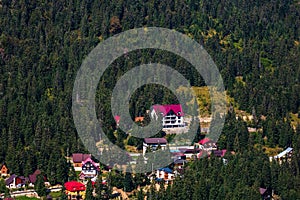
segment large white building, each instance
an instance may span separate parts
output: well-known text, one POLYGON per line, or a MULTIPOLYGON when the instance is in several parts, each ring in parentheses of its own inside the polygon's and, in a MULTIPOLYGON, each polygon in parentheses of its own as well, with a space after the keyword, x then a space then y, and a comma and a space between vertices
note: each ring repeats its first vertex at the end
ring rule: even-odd
POLYGON ((159 145, 163 151, 164 149, 165 151, 167 144, 167 140, 164 138, 144 138, 143 147, 143 154, 144 156, 146 152, 148 147, 149 147, 151 151, 156 151, 159 145))
POLYGON ((170 105, 156 105, 152 106, 151 115, 152 119, 158 119, 158 117, 159 113, 162 117, 162 124, 164 129, 169 128, 173 128, 184 127, 185 125, 183 116, 184 116, 181 105, 179 104, 172 104, 170 105))

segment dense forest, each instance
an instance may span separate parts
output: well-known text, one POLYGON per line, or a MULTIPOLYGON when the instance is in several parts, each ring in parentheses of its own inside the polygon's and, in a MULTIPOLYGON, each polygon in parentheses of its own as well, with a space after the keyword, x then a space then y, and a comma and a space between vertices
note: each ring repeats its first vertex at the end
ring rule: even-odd
MULTIPOLYGON (((132 28, 145 27, 162 27, 176 30, 189 36, 202 45, 212 57, 222 75, 228 95, 235 100, 235 108, 251 113, 255 119, 248 125, 263 131, 253 134, 248 133, 245 121, 235 118, 234 110, 228 113, 225 126, 219 142, 221 147, 238 152, 236 156, 229 157, 229 163, 226 167, 216 159, 203 159, 194 163, 186 170, 190 172, 167 190, 168 195, 163 191, 150 195, 152 199, 194 199, 259 199, 257 188, 262 187, 272 188, 282 199, 300 199, 300 125, 290 123, 292 116, 300 117, 300 2, 296 0, 247 0, 215 1, 193 0, 113 0, 109 1, 99 0, 68 0, 18 1, 0 0, 0 162, 6 162, 12 173, 28 176, 38 168, 48 174, 59 174, 51 181, 61 183, 68 179, 63 170, 68 167, 65 157, 74 152, 86 152, 76 132, 71 113, 73 84, 78 70, 85 56, 98 44, 109 37, 132 28), (270 164, 263 151, 263 147, 294 147, 293 162, 282 165, 270 164)), ((110 110, 110 97, 116 81, 128 70, 143 63, 158 62, 174 67, 188 79, 193 86, 204 86, 203 80, 185 60, 167 52, 149 49, 132 52, 116 60, 104 74, 99 83, 97 97, 97 112, 100 123, 105 124, 105 130, 120 147, 124 138, 124 133, 116 138, 111 134, 116 126, 110 110)), ((145 115, 145 111, 155 103, 173 103, 177 101, 172 93, 159 85, 148 85, 139 89, 133 96, 130 112, 132 116, 145 115)))

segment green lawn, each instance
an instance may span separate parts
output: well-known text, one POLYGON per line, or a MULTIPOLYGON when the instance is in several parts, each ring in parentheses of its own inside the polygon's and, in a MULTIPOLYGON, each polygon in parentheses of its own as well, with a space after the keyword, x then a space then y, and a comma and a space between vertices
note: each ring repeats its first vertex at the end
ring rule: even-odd
POLYGON ((51 195, 53 199, 59 198, 60 197, 62 193, 60 192, 51 192, 50 195, 51 195))
POLYGON ((16 200, 39 200, 39 198, 33 197, 21 196, 15 197, 16 200))

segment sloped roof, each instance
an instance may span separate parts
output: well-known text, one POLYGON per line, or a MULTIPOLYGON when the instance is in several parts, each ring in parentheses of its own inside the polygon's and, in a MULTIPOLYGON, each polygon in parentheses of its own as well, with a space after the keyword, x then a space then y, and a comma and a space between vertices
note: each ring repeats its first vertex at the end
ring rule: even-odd
POLYGON ((181 152, 171 152, 172 156, 184 156, 186 155, 181 152))
POLYGON ((228 151, 225 149, 221 150, 217 150, 213 151, 213 154, 218 157, 222 157, 226 155, 224 154, 228 151))
POLYGON ((33 174, 29 175, 29 181, 34 184, 36 181, 36 179, 37 175, 41 174, 41 172, 38 168, 33 174))
POLYGON ((80 163, 88 158, 91 158, 91 154, 87 154, 77 153, 73 153, 72 158, 74 163, 80 163))
POLYGON ((167 167, 168 168, 160 168, 159 171, 163 171, 169 173, 173 173, 173 171, 171 169, 167 167))
POLYGON ((120 116, 116 115, 115 117, 114 115, 114 118, 117 124, 118 122, 119 124, 120 118, 120 116))
POLYGON ((155 105, 151 107, 157 112, 161 112, 165 117, 171 110, 176 114, 174 115, 180 116, 184 116, 184 111, 183 113, 182 108, 180 104, 172 104, 168 105, 155 105))
POLYGON ((8 179, 5 180, 5 184, 8 185, 12 183, 13 181, 17 176, 15 174, 11 175, 8 179))
POLYGON ((207 143, 212 141, 208 138, 205 138, 201 140, 200 139, 199 144, 201 144, 202 145, 207 143))
POLYGON ((178 159, 174 161, 174 164, 182 164, 187 163, 187 161, 182 159, 178 159))
POLYGON ((143 121, 144 119, 144 117, 135 117, 135 122, 143 121))
POLYGON ((80 191, 84 191, 85 189, 85 185, 79 182, 75 181, 69 181, 71 182, 66 182, 64 185, 66 189, 67 190, 73 192, 80 191))
POLYGON ((0 165, 0 169, 2 169, 4 167, 8 169, 5 163, 3 163, 0 165))
POLYGON ((267 190, 268 189, 263 188, 259 188, 259 191, 262 196, 267 190))
POLYGON ((83 165, 87 163, 87 162, 91 162, 94 167, 98 167, 99 165, 99 164, 95 162, 90 158, 88 158, 83 161, 82 162, 83 165))
POLYGON ((147 144, 166 144, 167 142, 168 141, 164 138, 144 138, 144 142, 147 144))

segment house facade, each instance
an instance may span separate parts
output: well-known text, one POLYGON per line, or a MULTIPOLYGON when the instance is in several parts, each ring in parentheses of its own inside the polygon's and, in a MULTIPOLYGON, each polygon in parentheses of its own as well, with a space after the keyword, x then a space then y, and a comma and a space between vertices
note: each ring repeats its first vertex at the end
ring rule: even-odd
POLYGON ((23 176, 18 176, 14 174, 12 175, 7 179, 5 181, 7 189, 8 188, 19 188, 23 187, 28 180, 29 179, 27 179, 23 176))
POLYGON ((144 156, 146 152, 149 147, 151 151, 156 151, 158 148, 160 146, 162 150, 166 149, 167 144, 167 140, 164 138, 144 138, 143 145, 143 154, 144 156))
POLYGON ((67 182, 64 184, 65 188, 65 192, 68 197, 68 199, 72 200, 83 199, 85 198, 85 192, 86 188, 85 185, 79 182, 75 181, 69 181, 71 182, 67 182))
POLYGON ((168 168, 161 168, 157 170, 156 174, 156 178, 159 180, 163 180, 167 182, 169 182, 173 180, 174 180, 175 176, 175 175, 171 169, 167 167, 168 168))
POLYGON ((7 166, 5 166, 7 165, 3 163, 1 166, 0 173, 1 176, 7 176, 9 174, 9 170, 7 166))
POLYGON ((100 170, 99 164, 94 162, 91 158, 87 158, 86 160, 82 162, 82 170, 79 176, 80 176, 80 179, 84 180, 89 178, 93 178, 97 176, 97 175, 100 170))
POLYGON ((217 150, 217 147, 216 142, 213 141, 208 138, 205 138, 199 141, 199 148, 206 151, 210 151, 217 150))
POLYGON ((187 163, 186 156, 184 153, 180 152, 173 152, 171 153, 172 157, 174 166, 174 168, 178 169, 178 168, 180 169, 187 163))
POLYGON ((151 118, 157 120, 158 120, 160 114, 162 117, 162 125, 164 129, 175 128, 185 127, 184 116, 184 112, 183 114, 182 108, 180 104, 173 104, 169 105, 156 105, 152 106, 151 114, 151 118))

